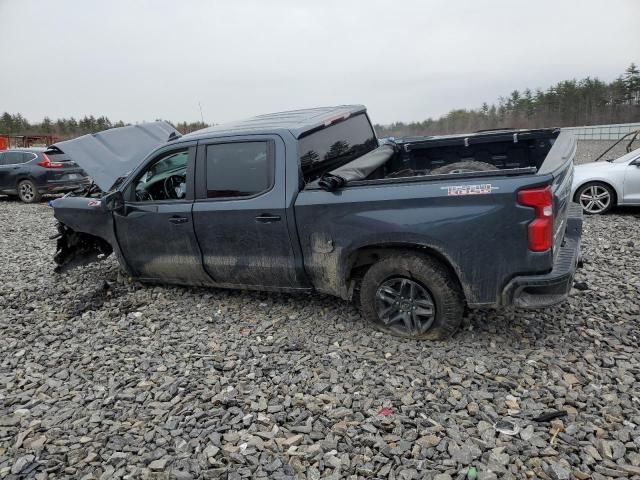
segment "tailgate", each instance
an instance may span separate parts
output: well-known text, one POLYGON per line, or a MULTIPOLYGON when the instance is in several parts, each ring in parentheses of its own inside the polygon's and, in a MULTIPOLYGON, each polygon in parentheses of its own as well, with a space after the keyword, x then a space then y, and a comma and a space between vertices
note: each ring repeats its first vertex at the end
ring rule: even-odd
POLYGON ((64 182, 81 181, 87 177, 85 173, 79 167, 74 169, 61 169, 51 170, 47 172, 47 182, 64 182))
POLYGON ((551 186, 554 198, 554 256, 558 251, 563 241, 566 228, 569 208, 572 201, 571 194, 572 180, 573 182, 574 159, 576 151, 576 140, 574 135, 566 131, 562 131, 556 140, 540 168, 537 174, 551 174, 553 178, 551 186))
POLYGON ((58 153, 51 151, 46 152, 52 163, 60 163, 64 166, 60 168, 50 169, 47 172, 47 181, 52 182, 69 182, 83 179, 87 176, 83 169, 67 155, 62 152, 58 153))

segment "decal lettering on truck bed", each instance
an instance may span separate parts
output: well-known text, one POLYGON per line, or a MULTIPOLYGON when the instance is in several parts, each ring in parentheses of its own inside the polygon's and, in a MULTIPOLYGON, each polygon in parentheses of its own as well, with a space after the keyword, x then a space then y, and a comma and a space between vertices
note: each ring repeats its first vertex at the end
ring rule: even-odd
POLYGON ((480 184, 478 185, 467 185, 449 186, 441 187, 442 190, 446 189, 448 196, 477 195, 480 194, 490 194, 494 190, 496 190, 500 187, 495 187, 490 184, 480 184))

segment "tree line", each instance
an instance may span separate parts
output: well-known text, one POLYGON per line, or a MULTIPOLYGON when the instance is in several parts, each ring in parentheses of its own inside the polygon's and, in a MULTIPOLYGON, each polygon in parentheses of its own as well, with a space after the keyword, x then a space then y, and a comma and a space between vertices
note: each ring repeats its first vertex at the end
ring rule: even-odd
MULTIPOLYGON (((54 136, 63 139, 71 138, 86 134, 99 132, 106 129, 128 125, 122 121, 113 122, 105 116, 96 117, 92 116, 85 116, 79 119, 72 117, 53 120, 46 116, 42 122, 31 123, 20 114, 11 114, 5 111, 0 117, 0 134, 16 135, 44 134, 54 136)), ((181 122, 176 124, 172 124, 177 130, 184 134, 210 126, 203 122, 181 122)))
MULTIPOLYGON (((611 82, 605 82, 592 77, 562 81, 544 90, 538 89, 534 91, 528 88, 523 91, 515 90, 507 97, 501 97, 493 104, 484 103, 481 107, 474 109, 456 109, 438 118, 429 118, 423 121, 407 123, 397 122, 390 125, 375 125, 378 137, 418 135, 447 134, 499 128, 536 128, 640 122, 640 71, 633 62, 618 78, 611 82)), ((126 125, 123 121, 113 122, 105 116, 85 116, 77 120, 73 117, 53 120, 46 116, 40 123, 31 123, 20 114, 4 112, 0 117, 0 134, 26 135, 31 134, 46 134, 65 139, 126 125)), ((187 133, 210 126, 203 122, 181 122, 173 125, 180 133, 187 133)))
POLYGON ((507 128, 530 128, 557 127, 640 122, 640 71, 633 62, 625 72, 612 82, 605 82, 592 77, 562 81, 544 90, 540 89, 533 91, 528 88, 523 91, 515 90, 507 97, 500 97, 496 104, 483 103, 481 107, 474 109, 456 109, 438 118, 429 118, 423 121, 407 123, 399 122, 388 125, 375 125, 378 137, 445 134, 468 132, 486 129, 507 128))

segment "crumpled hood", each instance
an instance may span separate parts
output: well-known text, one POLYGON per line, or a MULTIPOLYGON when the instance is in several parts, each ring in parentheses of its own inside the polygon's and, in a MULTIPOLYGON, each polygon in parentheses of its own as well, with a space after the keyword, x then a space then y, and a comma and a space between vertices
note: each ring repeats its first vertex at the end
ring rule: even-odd
POLYGON ((107 192, 113 185, 117 178, 127 173, 140 164, 147 154, 157 147, 167 142, 171 134, 180 135, 175 128, 163 121, 154 122, 115 128, 92 134, 85 135, 71 140, 59 142, 53 145, 69 156, 73 161, 80 165, 102 191, 107 192))

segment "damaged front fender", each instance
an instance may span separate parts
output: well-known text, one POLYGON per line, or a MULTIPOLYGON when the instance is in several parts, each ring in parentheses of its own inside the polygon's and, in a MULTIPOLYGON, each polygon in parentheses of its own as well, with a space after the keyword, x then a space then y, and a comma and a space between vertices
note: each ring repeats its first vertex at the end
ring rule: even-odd
POLYGON ((54 215, 58 222, 58 234, 52 238, 57 238, 57 246, 54 260, 57 265, 55 271, 59 273, 75 267, 102 260, 109 256, 113 252, 119 254, 113 226, 113 220, 111 212, 102 207, 102 198, 68 196, 54 200, 51 204, 54 210, 54 215))
POLYGON ((54 260, 57 265, 54 271, 57 273, 63 273, 73 268, 106 259, 114 250, 108 242, 98 237, 88 234, 75 231, 61 223, 58 223, 58 234, 53 238, 57 238, 56 252, 54 256, 54 260))

